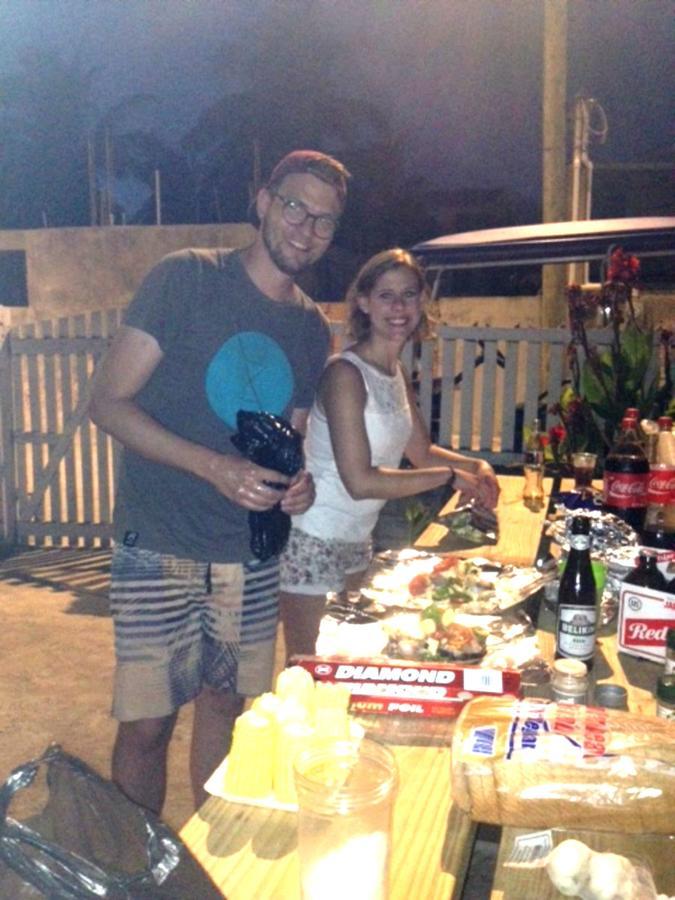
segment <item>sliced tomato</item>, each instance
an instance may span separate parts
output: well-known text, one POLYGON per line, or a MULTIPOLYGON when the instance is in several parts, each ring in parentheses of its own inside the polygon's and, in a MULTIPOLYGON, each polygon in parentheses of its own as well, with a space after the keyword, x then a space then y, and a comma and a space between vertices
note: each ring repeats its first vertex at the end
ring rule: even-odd
POLYGON ((454 567, 460 560, 460 558, 455 556, 450 555, 441 559, 434 567, 432 571, 434 573, 438 573, 449 569, 454 567))
POLYGON ((424 573, 420 573, 412 578, 408 585, 409 593, 413 596, 417 596, 423 594, 429 586, 431 581, 429 575, 424 573))

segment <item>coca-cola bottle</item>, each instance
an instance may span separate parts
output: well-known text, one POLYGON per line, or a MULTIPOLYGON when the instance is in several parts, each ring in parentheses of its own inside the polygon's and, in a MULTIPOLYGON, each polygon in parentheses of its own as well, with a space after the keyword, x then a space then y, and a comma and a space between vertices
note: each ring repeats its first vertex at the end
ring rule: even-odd
POLYGON ((572 519, 569 554, 560 581, 558 599, 556 630, 556 659, 565 658, 581 660, 591 669, 593 665, 598 617, 597 589, 590 558, 590 519, 586 516, 576 516, 572 519))
POLYGON ((647 491, 650 467, 635 430, 635 421, 629 418, 623 418, 621 425, 621 434, 605 460, 603 482, 603 509, 620 517, 637 532, 642 533, 647 505, 647 491))
POLYGON ((647 497, 647 506, 644 523, 640 538, 642 545, 662 549, 675 550, 675 466, 658 463, 650 467, 647 497))

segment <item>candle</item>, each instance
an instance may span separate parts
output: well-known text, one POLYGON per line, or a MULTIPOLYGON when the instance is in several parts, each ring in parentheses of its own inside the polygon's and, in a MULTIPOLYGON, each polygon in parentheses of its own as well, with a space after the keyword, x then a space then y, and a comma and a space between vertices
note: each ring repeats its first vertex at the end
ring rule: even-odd
POLYGON ((236 796, 259 798, 271 794, 273 785, 273 763, 275 748, 276 726, 270 718, 253 710, 247 710, 236 719, 231 749, 224 780, 224 788, 226 792, 236 796))

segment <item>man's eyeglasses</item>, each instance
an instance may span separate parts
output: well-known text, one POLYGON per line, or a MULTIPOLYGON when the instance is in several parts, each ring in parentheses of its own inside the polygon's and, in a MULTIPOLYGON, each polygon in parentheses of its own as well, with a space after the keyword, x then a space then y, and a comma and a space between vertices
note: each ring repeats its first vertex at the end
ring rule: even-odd
POLYGON ((311 214, 302 201, 284 196, 276 191, 272 191, 273 195, 279 198, 282 203, 282 216, 289 225, 302 225, 308 218, 312 220, 313 233, 318 237, 324 239, 331 239, 339 223, 338 219, 326 214, 311 214))

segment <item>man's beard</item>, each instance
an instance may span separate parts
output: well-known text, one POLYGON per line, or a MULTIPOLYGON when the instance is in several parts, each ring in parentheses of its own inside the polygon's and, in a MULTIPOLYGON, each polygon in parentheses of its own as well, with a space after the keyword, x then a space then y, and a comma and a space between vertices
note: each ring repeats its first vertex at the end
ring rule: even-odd
POLYGON ((272 234, 273 229, 267 222, 263 222, 261 231, 263 242, 271 259, 277 268, 286 275, 294 278, 310 267, 316 260, 316 258, 308 258, 305 263, 299 263, 293 260, 287 259, 277 243, 276 247, 272 234))

